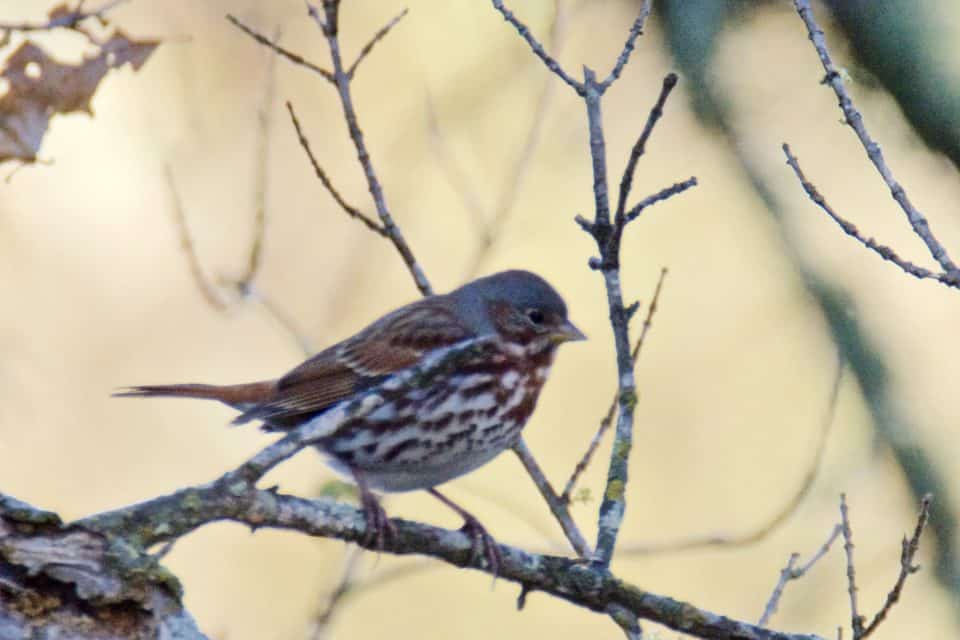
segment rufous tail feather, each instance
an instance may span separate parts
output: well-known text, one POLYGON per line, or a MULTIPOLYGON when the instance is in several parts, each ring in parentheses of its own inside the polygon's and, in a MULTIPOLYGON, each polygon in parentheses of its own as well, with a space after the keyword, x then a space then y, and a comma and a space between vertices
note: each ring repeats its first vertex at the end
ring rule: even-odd
POLYGON ((132 386, 113 394, 116 397, 175 397, 216 400, 242 411, 254 405, 267 401, 275 393, 275 381, 263 381, 243 384, 229 385, 189 384, 153 385, 132 386))

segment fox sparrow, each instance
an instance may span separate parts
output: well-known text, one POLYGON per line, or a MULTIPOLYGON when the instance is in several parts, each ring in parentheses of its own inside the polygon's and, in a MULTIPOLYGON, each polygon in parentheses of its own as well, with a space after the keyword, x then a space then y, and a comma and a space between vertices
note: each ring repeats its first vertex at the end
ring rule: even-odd
POLYGON ((425 489, 465 518, 464 530, 474 538, 474 552, 482 551, 495 573, 500 559, 496 544, 476 518, 437 491, 436 486, 480 467, 511 446, 531 415, 559 343, 586 338, 567 318, 565 302, 547 282, 531 272, 512 270, 477 279, 445 295, 430 296, 389 313, 355 335, 318 353, 279 379, 235 385, 176 384, 132 387, 118 396, 172 396, 218 400, 242 412, 233 423, 261 421, 267 431, 286 431, 309 421, 326 420, 331 425, 315 443, 336 470, 352 478, 359 490, 370 537, 380 545, 393 527, 371 489, 394 492, 425 489))

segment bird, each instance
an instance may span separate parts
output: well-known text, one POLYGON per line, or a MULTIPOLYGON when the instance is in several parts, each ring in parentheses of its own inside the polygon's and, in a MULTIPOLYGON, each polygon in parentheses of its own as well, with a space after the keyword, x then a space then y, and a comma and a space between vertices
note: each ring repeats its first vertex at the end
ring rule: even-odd
POLYGON ((327 421, 313 445, 326 457, 330 466, 356 484, 367 527, 367 543, 383 548, 385 537, 397 533, 374 492, 402 492, 425 490, 463 517, 463 531, 472 537, 474 559, 481 553, 495 574, 502 559, 496 542, 477 518, 437 490, 437 486, 479 468, 516 443, 534 409, 560 344, 587 338, 568 318, 567 306, 558 292, 540 276, 526 270, 509 270, 478 278, 448 293, 427 296, 384 315, 354 335, 323 350, 279 378, 241 384, 217 385, 195 383, 131 386, 114 395, 128 397, 177 397, 217 400, 241 412, 232 422, 237 425, 259 420, 266 431, 288 431, 311 421, 327 421), (362 405, 366 411, 347 411, 362 405))

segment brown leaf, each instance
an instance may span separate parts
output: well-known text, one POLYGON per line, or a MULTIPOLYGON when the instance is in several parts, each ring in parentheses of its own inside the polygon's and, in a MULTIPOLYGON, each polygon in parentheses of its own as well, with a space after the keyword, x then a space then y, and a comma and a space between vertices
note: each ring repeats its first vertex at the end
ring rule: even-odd
POLYGON ((9 56, 0 75, 7 83, 7 91, 0 99, 0 162, 11 159, 33 162, 52 117, 58 113, 85 112, 92 115, 90 101, 108 70, 128 64, 136 71, 140 69, 159 44, 157 40, 134 40, 118 29, 99 49, 94 56, 85 58, 77 65, 60 63, 35 44, 27 40, 9 56))

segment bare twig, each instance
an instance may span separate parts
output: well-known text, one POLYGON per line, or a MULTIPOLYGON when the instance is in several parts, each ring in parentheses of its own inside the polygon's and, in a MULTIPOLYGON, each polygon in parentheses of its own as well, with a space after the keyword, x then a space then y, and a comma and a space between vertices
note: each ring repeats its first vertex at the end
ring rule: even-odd
POLYGON ((270 39, 254 30, 229 13, 226 17, 231 23, 256 41, 260 44, 267 47, 295 64, 306 68, 317 73, 329 82, 334 83, 333 74, 329 71, 280 46, 270 39))
POLYGON ((82 22, 90 18, 102 18, 107 12, 129 0, 112 0, 105 3, 98 9, 84 12, 83 7, 84 2, 78 2, 77 6, 71 11, 66 11, 49 20, 45 23, 0 23, 0 30, 6 33, 15 32, 47 31, 61 28, 74 29, 82 22))
POLYGON ((648 196, 632 207, 626 214, 626 223, 631 222, 637 218, 643 210, 657 203, 668 199, 698 185, 698 180, 694 175, 692 177, 684 181, 676 183, 648 196))
POLYGON ((622 548, 621 553, 628 555, 643 555, 673 552, 678 552, 711 547, 740 547, 756 543, 766 538, 780 527, 799 507, 811 489, 819 473, 825 452, 829 434, 834 423, 843 371, 843 357, 838 353, 836 368, 833 377, 815 454, 797 490, 783 506, 770 519, 754 530, 741 534, 712 534, 658 544, 642 545, 632 545, 622 548))
MULTIPOLYGON (((361 594, 372 591, 422 572, 444 566, 427 558, 422 558, 379 571, 374 575, 366 579, 359 581, 355 579, 354 571, 345 569, 337 588, 331 595, 327 606, 319 612, 310 635, 311 640, 322 640, 327 637, 329 627, 341 607, 349 600, 361 594), (342 580, 349 572, 351 576, 349 580, 342 580)), ((362 556, 357 549, 350 557, 357 557, 362 556)))
POLYGON ((868 157, 891 192, 892 197, 898 204, 906 216, 914 232, 926 245, 931 255, 940 265, 946 275, 960 284, 960 271, 931 230, 927 219, 911 203, 904 189, 895 179, 883 156, 880 146, 873 140, 866 129, 863 117, 855 106, 845 86, 842 75, 835 65, 828 51, 824 33, 817 23, 809 0, 794 0, 794 6, 807 29, 809 37, 818 55, 826 75, 822 81, 831 87, 837 98, 846 122, 855 132, 868 157))
MULTIPOLYGON (((254 182, 255 186, 254 197, 254 205, 255 209, 253 238, 251 242, 247 268, 237 284, 243 294, 247 291, 258 272, 262 261, 262 253, 266 222, 267 174, 271 121, 270 117, 274 98, 275 62, 276 58, 272 55, 268 58, 265 76, 263 101, 258 112, 257 142, 255 152, 255 160, 256 166, 254 182)), ((274 34, 272 41, 276 42, 279 37, 279 28, 274 34)))
POLYGON ((890 610, 899 600, 904 585, 908 576, 918 571, 920 567, 913 564, 914 557, 918 551, 920 538, 929 520, 931 506, 933 498, 932 494, 927 494, 922 498, 918 518, 913 534, 909 540, 904 537, 902 544, 899 575, 893 587, 886 597, 884 604, 864 630, 860 638, 866 638, 883 622, 890 610))
POLYGON ((353 590, 355 575, 362 553, 360 547, 351 547, 347 550, 343 570, 337 585, 329 595, 326 605, 315 615, 313 629, 310 635, 312 640, 322 640, 326 635, 326 631, 344 598, 353 590))
POLYGON ((339 13, 339 0, 324 0, 322 8, 325 17, 321 17, 318 9, 308 2, 308 13, 319 26, 327 41, 331 56, 334 79, 350 138, 353 142, 373 200, 384 231, 405 263, 417 287, 423 295, 432 295, 432 288, 423 270, 406 241, 401 231, 394 221, 384 197, 382 186, 376 174, 360 128, 353 104, 349 77, 344 69, 340 50, 338 17, 339 13))
POLYGON ((841 217, 829 204, 815 186, 807 179, 789 145, 784 143, 782 148, 787 159, 787 164, 792 168, 808 197, 839 225, 844 232, 855 239, 867 248, 875 252, 884 259, 893 263, 905 272, 919 279, 933 279, 953 287, 960 288, 960 273, 936 273, 903 259, 891 248, 877 242, 872 238, 865 238, 854 224, 841 217))
POLYGON ((567 538, 580 558, 588 558, 590 554, 590 549, 575 523, 568 509, 567 504, 557 495, 521 437, 512 449, 518 457, 544 498, 554 516, 560 524, 567 538))
POLYGON ((217 288, 205 274, 199 260, 188 226, 182 202, 174 180, 170 166, 165 165, 165 176, 173 207, 172 208, 181 246, 187 259, 191 275, 198 289, 207 303, 218 311, 225 311, 227 306, 221 297, 217 288))
POLYGON ((845 494, 841 494, 840 501, 841 524, 844 541, 844 547, 846 558, 846 568, 851 614, 852 618, 851 625, 854 640, 858 640, 863 637, 865 619, 859 612, 857 593, 855 565, 853 557, 854 546, 845 494))
MULTIPOLYGON (((572 473, 565 486, 560 498, 566 504, 570 504, 572 493, 581 475, 588 467, 595 452, 605 433, 612 423, 617 407, 617 394, 615 394, 607 411, 585 452, 572 473)), ((666 268, 662 268, 639 335, 630 354, 635 366, 640 354, 648 332, 652 326, 652 320, 657 310, 660 294, 668 271, 666 268)))
POLYGON ((409 9, 405 8, 400 13, 388 22, 385 26, 378 30, 367 44, 362 48, 354 62, 350 66, 346 74, 349 80, 353 79, 356 70, 359 65, 369 54, 377 43, 381 41, 399 21, 407 15, 409 9))
POLYGON ((575 80, 566 73, 559 64, 543 47, 532 34, 527 26, 520 22, 512 12, 504 6, 502 0, 492 0, 493 6, 499 11, 506 21, 514 27, 531 48, 535 55, 540 58, 550 71, 559 77, 579 95, 584 97, 585 89, 583 84, 575 80))
POLYGON ((603 92, 618 79, 629 58, 635 47, 635 43, 638 38, 643 32, 643 28, 651 9, 651 2, 642 2, 639 14, 632 25, 627 38, 613 68, 608 76, 600 85, 603 92))
POLYGON ((787 582, 801 578, 823 557, 828 553, 833 543, 840 535, 842 531, 842 525, 837 524, 833 529, 830 536, 815 554, 801 567, 795 567, 800 558, 800 554, 792 553, 787 564, 781 572, 779 579, 765 607, 762 615, 758 622, 758 626, 766 626, 777 608, 787 582))
POLYGON ((645 125, 640 135, 632 148, 628 161, 621 180, 617 208, 618 215, 623 216, 626 208, 626 202, 632 188, 632 183, 637 162, 645 152, 647 143, 655 126, 663 114, 663 108, 668 98, 678 81, 678 76, 672 72, 665 76, 659 96, 649 114, 645 125))
POLYGON ((291 103, 287 101, 286 105, 300 144, 307 155, 315 173, 323 185, 347 215, 361 222, 370 230, 384 237, 389 237, 384 227, 344 200, 314 156, 308 140, 305 135, 291 103))

